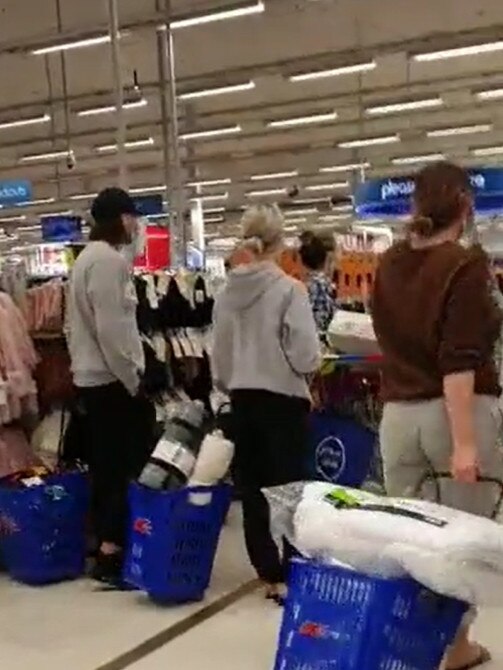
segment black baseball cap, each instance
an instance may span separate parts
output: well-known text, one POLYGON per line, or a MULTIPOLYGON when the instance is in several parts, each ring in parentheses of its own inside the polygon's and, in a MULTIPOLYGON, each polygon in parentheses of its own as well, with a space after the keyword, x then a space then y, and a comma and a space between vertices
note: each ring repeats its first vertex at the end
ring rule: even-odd
POLYGON ((111 187, 101 191, 95 199, 91 208, 91 215, 96 223, 110 221, 118 218, 122 215, 127 214, 139 217, 141 215, 133 199, 125 190, 117 187, 111 187))

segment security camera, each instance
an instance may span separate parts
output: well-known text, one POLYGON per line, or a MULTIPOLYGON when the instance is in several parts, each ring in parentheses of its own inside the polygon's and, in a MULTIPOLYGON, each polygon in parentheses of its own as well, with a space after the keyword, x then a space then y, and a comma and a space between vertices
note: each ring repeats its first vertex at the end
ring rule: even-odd
POLYGON ((70 150, 67 155, 66 160, 67 169, 70 171, 74 169, 76 166, 76 158, 74 153, 73 150, 70 150))
POLYGON ((298 185, 295 185, 289 188, 287 193, 289 198, 294 198, 298 196, 300 191, 300 190, 298 185))

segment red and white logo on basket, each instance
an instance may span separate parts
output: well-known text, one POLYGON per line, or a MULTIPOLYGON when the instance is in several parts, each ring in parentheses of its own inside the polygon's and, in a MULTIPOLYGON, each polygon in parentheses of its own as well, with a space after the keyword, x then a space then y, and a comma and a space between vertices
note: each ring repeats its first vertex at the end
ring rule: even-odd
POLYGON ((328 631, 327 627, 321 624, 312 622, 306 622, 301 625, 299 631, 300 635, 311 638, 322 639, 327 637, 328 631))
POLYGON ((133 528, 134 532, 138 533, 142 535, 151 536, 153 528, 152 527, 152 523, 149 519, 143 518, 138 518, 134 521, 133 528))

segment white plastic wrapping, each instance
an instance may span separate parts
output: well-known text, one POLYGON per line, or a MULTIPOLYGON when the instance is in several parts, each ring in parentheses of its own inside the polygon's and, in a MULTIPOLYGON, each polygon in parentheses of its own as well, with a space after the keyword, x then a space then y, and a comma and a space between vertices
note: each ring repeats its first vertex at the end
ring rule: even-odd
POLYGON ((316 482, 276 488, 266 493, 271 506, 271 516, 274 534, 287 533, 293 544, 305 555, 327 563, 335 562, 347 564, 359 572, 385 577, 411 576, 429 588, 445 595, 458 598, 474 605, 491 606, 503 606, 503 528, 495 522, 424 501, 390 499, 325 483, 316 482), (336 489, 365 507, 395 506, 392 510, 337 508, 324 498, 336 489), (424 518, 410 518, 402 513, 416 515, 424 518))

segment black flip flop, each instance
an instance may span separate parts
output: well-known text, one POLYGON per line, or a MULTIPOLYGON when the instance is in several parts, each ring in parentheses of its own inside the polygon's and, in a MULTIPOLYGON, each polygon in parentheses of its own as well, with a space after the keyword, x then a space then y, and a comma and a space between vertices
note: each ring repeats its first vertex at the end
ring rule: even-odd
POLYGON ((275 603, 280 607, 284 607, 285 603, 285 596, 282 595, 278 593, 274 594, 267 594, 265 597, 266 599, 275 603))
POLYGON ((480 649, 480 653, 477 659, 468 664, 454 668, 449 668, 446 670, 473 670, 491 661, 492 657, 489 651, 486 648, 482 647, 480 649))

